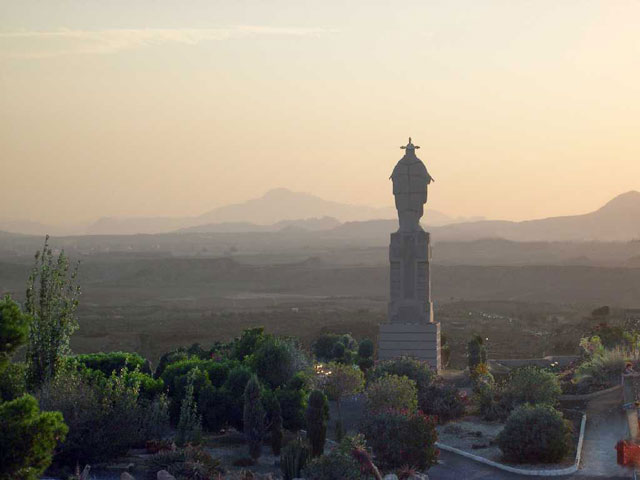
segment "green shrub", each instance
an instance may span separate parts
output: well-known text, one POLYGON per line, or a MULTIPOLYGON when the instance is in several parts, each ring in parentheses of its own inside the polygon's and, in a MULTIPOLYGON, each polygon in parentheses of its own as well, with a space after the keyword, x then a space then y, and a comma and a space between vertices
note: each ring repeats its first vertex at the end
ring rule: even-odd
POLYGON ((181 405, 185 395, 187 385, 191 378, 193 372, 198 372, 193 375, 192 381, 194 392, 194 398, 198 398, 202 389, 210 385, 207 373, 202 367, 205 362, 197 358, 191 358, 186 360, 182 360, 167 366, 160 378, 165 384, 170 401, 170 411, 172 422, 177 422, 180 411, 181 405))
POLYGON ((218 432, 229 424, 228 412, 231 400, 228 391, 222 388, 216 388, 211 385, 207 385, 201 391, 198 398, 198 404, 199 410, 202 416, 204 429, 211 432, 218 432))
POLYGON ((310 393, 306 414, 307 435, 309 439, 311 447, 311 454, 315 457, 322 455, 324 451, 327 429, 327 425, 329 417, 329 407, 327 398, 320 390, 315 390, 310 393))
POLYGON ((394 469, 408 464, 423 470, 437 463, 437 452, 435 446, 437 439, 435 424, 435 419, 418 412, 386 410, 388 411, 371 413, 365 417, 361 430, 370 446, 380 467, 387 469, 394 469))
POLYGON ((168 365, 181 361, 189 359, 189 355, 183 347, 179 347, 179 348, 169 352, 164 353, 160 358, 158 365, 154 373, 154 378, 160 378, 168 365))
POLYGON ((194 385, 200 370, 196 368, 187 374, 187 383, 185 387, 185 394, 181 401, 180 412, 176 433, 176 445, 183 446, 188 443, 191 444, 200 444, 202 433, 202 419, 198 412, 198 408, 194 396, 194 385))
POLYGON ((27 341, 29 330, 29 326, 32 320, 31 317, 23 313, 17 303, 12 300, 9 296, 5 296, 0 302, 0 371, 9 363, 13 355, 19 346, 23 345, 27 341))
POLYGON ((474 335, 467 345, 468 360, 468 364, 470 372, 473 372, 477 365, 482 364, 487 364, 487 351, 482 337, 478 335, 474 335))
POLYGON ((231 350, 231 357, 240 361, 243 361, 248 356, 254 353, 258 349, 261 344, 267 337, 264 333, 264 327, 256 327, 254 328, 246 329, 242 332, 241 337, 234 340, 231 350))
POLYGON ((629 355, 623 349, 617 348, 610 350, 604 349, 597 353, 577 367, 575 374, 576 381, 580 384, 590 383, 598 385, 605 386, 619 380, 619 376, 623 372, 626 363, 629 359, 629 355))
POLYGON ((250 456, 256 461, 261 455, 262 444, 265 431, 265 413, 261 397, 261 393, 260 384, 258 379, 254 374, 249 381, 246 386, 244 394, 244 407, 243 424, 245 439, 248 446, 250 456))
POLYGON ((453 386, 439 382, 435 382, 419 395, 419 408, 426 414, 435 416, 440 423, 444 423, 454 419, 462 417, 465 413, 466 405, 459 391, 453 386))
POLYGON ((302 476, 309 480, 333 480, 337 479, 346 480, 359 480, 371 478, 369 475, 363 474, 360 465, 353 455, 354 450, 365 450, 366 446, 363 435, 356 435, 343 438, 339 445, 327 454, 315 458, 309 462, 302 472, 302 476))
POLYGON ((37 393, 42 410, 60 411, 69 427, 69 432, 64 443, 59 448, 55 460, 65 463, 104 461, 124 454, 129 448, 143 444, 148 436, 144 428, 147 412, 143 403, 139 401, 139 387, 126 381, 126 371, 106 378, 100 374, 96 376, 87 376, 82 373, 70 371, 61 374, 56 378, 45 383, 37 393))
POLYGON ((295 431, 299 430, 305 426, 305 412, 307 404, 307 399, 308 391, 304 388, 295 388, 289 387, 287 388, 280 388, 275 391, 276 396, 280 404, 282 415, 284 428, 291 431, 295 431))
POLYGON ((149 362, 139 354, 126 352, 117 352, 103 353, 96 353, 76 355, 70 358, 72 361, 89 369, 101 371, 105 376, 110 376, 112 372, 120 372, 125 366, 131 371, 136 369, 145 374, 151 375, 151 370, 149 362))
POLYGON ((294 357, 292 345, 286 341, 272 337, 263 341, 252 357, 252 365, 259 378, 272 388, 277 388, 286 384, 292 377, 295 373, 294 357))
POLYGON ((374 352, 374 343, 370 339, 366 338, 361 340, 358 346, 358 356, 361 358, 369 358, 373 356, 374 352))
POLYGON ((497 437, 497 442, 506 460, 517 463, 553 463, 561 461, 567 454, 571 447, 571 428, 569 423, 564 419, 562 414, 549 405, 524 405, 513 411, 507 420, 504 428, 497 437))
POLYGON ((334 361, 347 364, 352 363, 355 353, 355 351, 358 346, 356 342, 350 334, 345 334, 341 335, 330 333, 326 333, 318 337, 312 346, 312 351, 318 360, 325 362, 334 361))
POLYGON ((368 412, 380 411, 389 409, 402 410, 416 410, 418 401, 417 391, 415 381, 411 380, 405 376, 400 376, 393 374, 389 374, 378 378, 368 386, 365 392, 366 400, 366 408, 368 412))
POLYGON ((146 400, 142 402, 141 409, 143 413, 141 420, 141 426, 143 433, 144 440, 163 440, 169 435, 170 431, 169 400, 165 394, 160 394, 151 400, 146 400))
POLYGON ((527 366, 516 369, 510 374, 505 387, 504 398, 508 407, 512 408, 526 403, 535 404, 546 404, 555 405, 557 402, 561 393, 561 387, 556 375, 550 372, 534 366, 527 366))
POLYGON ((148 461, 149 466, 152 471, 165 470, 180 480, 197 480, 218 478, 223 471, 220 467, 220 461, 212 457, 205 449, 200 446, 193 446, 189 445, 184 448, 173 450, 159 452, 151 457, 148 461))
POLYGON ((280 462, 281 468, 283 475, 283 480, 292 480, 295 478, 299 478, 303 469, 310 458, 310 450, 304 441, 299 437, 298 437, 287 444, 282 450, 280 462))
POLYGON ((27 393, 26 388, 26 365, 23 363, 7 363, 4 367, 0 367, 0 402, 13 400, 27 393))
POLYGON ((51 462, 53 451, 57 444, 65 439, 68 429, 63 420, 62 415, 58 412, 41 412, 34 397, 25 395, 11 401, 0 403, 0 480, 35 480, 39 479, 51 462))
POLYGON ((383 377, 384 375, 391 374, 399 376, 405 376, 416 383, 416 387, 419 393, 427 388, 435 378, 434 372, 426 362, 418 360, 412 357, 401 357, 379 362, 373 369, 371 373, 371 379, 374 380, 383 377))
POLYGON ((281 406, 274 392, 269 390, 265 390, 263 397, 267 418, 267 422, 269 426, 270 442, 273 454, 277 456, 280 456, 283 438, 283 422, 281 406))

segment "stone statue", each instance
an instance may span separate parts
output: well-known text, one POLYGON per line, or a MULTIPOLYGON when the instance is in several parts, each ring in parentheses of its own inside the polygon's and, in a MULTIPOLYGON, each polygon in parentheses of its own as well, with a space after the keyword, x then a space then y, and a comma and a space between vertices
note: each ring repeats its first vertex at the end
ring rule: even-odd
POLYGON ((405 154, 395 167, 391 176, 393 183, 393 192, 399 219, 399 230, 390 234, 389 257, 389 297, 387 321, 380 325, 378 340, 378 358, 382 360, 404 356, 412 356, 425 361, 438 373, 441 369, 441 361, 440 324, 435 321, 431 293, 430 263, 431 259, 430 234, 422 229, 419 222, 427 199, 427 187, 433 180, 425 166, 415 154, 416 148, 409 137, 409 142, 404 148, 405 154))
POLYGON ((413 145, 409 136, 409 143, 401 148, 405 150, 405 154, 395 167, 390 178, 393 183, 393 193, 395 197, 395 203, 399 219, 399 231, 407 232, 414 231, 422 231, 419 221, 423 214, 423 207, 427 200, 427 187, 434 180, 428 172, 423 162, 416 156, 415 150, 421 147, 413 145))

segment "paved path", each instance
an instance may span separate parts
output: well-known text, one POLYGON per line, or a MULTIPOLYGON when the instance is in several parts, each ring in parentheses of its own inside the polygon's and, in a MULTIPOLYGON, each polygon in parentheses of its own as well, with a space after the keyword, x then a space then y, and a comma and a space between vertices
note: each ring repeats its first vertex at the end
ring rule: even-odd
POLYGON ((489 466, 475 462, 460 456, 447 452, 441 451, 440 456, 440 463, 436 466, 432 467, 428 472, 430 480, 539 480, 553 478, 563 480, 631 480, 632 470, 623 469, 622 475, 591 476, 584 474, 587 472, 580 472, 573 475, 560 477, 533 477, 514 474, 493 468, 489 466))
POLYGON ((587 405, 587 423, 583 447, 582 459, 580 471, 585 474, 604 477, 628 474, 628 469, 617 465, 615 446, 618 441, 628 436, 628 429, 626 417, 622 407, 622 391, 617 390, 592 400, 587 405))

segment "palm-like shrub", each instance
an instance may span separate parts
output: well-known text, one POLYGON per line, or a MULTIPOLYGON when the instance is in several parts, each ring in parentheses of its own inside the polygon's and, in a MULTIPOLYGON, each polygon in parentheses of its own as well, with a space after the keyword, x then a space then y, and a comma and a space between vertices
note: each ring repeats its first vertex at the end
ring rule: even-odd
POLYGON ((435 419, 420 412, 389 410, 371 414, 366 417, 361 429, 375 456, 376 460, 382 468, 387 469, 398 468, 408 464, 423 470, 437 463, 437 453, 435 444, 437 440, 436 423, 435 419))
POLYGON ((553 463, 562 460, 569 451, 571 444, 571 425, 564 419, 562 414, 549 405, 524 405, 513 411, 507 420, 504 428, 498 436, 497 442, 506 460, 517 463, 553 463))
POLYGON ((329 414, 329 408, 326 396, 320 390, 315 390, 310 393, 306 414, 307 432, 311 447, 311 453, 314 458, 323 454, 326 437, 329 414))
POLYGON ((366 407, 367 411, 372 412, 391 409, 412 411, 417 409, 418 401, 417 391, 415 382, 405 376, 400 376, 392 374, 387 374, 377 379, 368 386, 365 392, 366 398, 366 407))

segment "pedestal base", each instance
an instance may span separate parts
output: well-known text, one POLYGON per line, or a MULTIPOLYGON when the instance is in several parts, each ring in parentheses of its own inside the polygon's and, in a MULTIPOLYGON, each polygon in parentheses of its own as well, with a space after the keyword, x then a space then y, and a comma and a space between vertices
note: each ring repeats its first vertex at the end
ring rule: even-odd
POLYGON ((386 323, 388 324, 381 324, 379 329, 378 350, 378 359, 383 360, 404 356, 411 356, 425 361, 439 374, 441 370, 440 343, 440 323, 416 324, 386 323))

